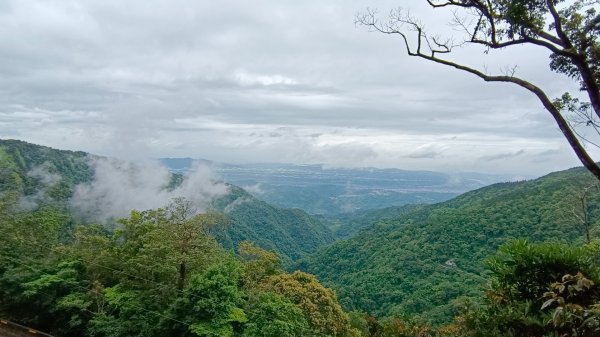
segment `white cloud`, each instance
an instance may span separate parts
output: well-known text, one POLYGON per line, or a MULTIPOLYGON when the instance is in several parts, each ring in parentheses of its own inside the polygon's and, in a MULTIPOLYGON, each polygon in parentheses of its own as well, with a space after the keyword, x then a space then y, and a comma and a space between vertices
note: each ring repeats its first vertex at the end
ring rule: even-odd
POLYGON ((55 168, 48 161, 40 165, 35 166, 27 172, 27 176, 31 178, 38 183, 35 194, 22 196, 17 204, 17 208, 24 210, 32 210, 38 208, 40 204, 48 203, 52 199, 48 195, 49 190, 61 182, 62 178, 60 175, 55 172, 55 168))
POLYGON ((229 188, 223 183, 216 180, 212 172, 208 167, 202 166, 195 167, 190 174, 185 176, 182 184, 173 189, 166 189, 170 181, 170 174, 167 168, 156 161, 132 162, 101 158, 94 158, 89 161, 95 173, 93 182, 76 186, 71 202, 72 207, 80 214, 94 221, 105 221, 127 216, 131 210, 147 210, 166 206, 173 198, 183 197, 190 201, 200 211, 204 210, 214 198, 226 194, 229 188))
POLYGON ((284 85, 295 85, 299 83, 296 80, 292 78, 279 75, 261 75, 249 74, 242 71, 238 71, 234 76, 235 80, 241 85, 244 86, 263 85, 261 86, 284 85))

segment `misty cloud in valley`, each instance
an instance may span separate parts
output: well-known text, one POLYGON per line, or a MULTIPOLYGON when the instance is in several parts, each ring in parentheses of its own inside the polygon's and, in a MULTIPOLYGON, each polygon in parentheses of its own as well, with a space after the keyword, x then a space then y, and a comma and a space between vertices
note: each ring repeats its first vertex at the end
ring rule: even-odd
POLYGON ((49 190, 56 186, 56 185, 62 181, 62 177, 53 171, 53 166, 48 162, 34 167, 27 172, 27 177, 37 182, 38 186, 34 194, 28 195, 23 195, 16 206, 19 211, 30 211, 36 209, 42 205, 48 203, 51 199, 48 194, 49 190))
POLYGON ((168 188, 171 178, 171 174, 168 169, 157 161, 130 162, 109 158, 92 158, 89 163, 95 171, 95 179, 90 183, 77 185, 70 203, 72 207, 80 216, 90 220, 104 222, 127 216, 131 210, 143 210, 154 209, 166 206, 175 198, 182 197, 192 202, 199 212, 206 209, 214 198, 225 195, 228 191, 228 186, 217 179, 210 167, 198 165, 186 175, 180 185, 172 189, 168 188))

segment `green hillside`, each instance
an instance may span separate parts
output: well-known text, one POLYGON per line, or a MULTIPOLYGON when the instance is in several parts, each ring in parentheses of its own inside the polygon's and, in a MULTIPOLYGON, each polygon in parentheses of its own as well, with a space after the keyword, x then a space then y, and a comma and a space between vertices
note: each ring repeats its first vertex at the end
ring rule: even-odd
MULTIPOLYGON (((357 309, 367 311, 377 316, 420 315, 423 319, 438 323, 448 321, 461 307, 461 298, 479 296, 486 277, 484 273, 486 258, 492 255, 500 245, 513 238, 527 238, 534 243, 549 240, 570 243, 583 242, 583 231, 573 214, 578 211, 578 196, 585 187, 595 182, 591 175, 582 169, 571 169, 530 181, 498 184, 467 193, 447 202, 418 208, 413 211, 390 219, 385 215, 382 220, 373 220, 374 226, 349 239, 340 241, 321 249, 315 254, 298 264, 299 268, 315 274, 328 285, 336 289, 341 302, 349 309, 357 309)), ((591 219, 595 221, 598 198, 589 198, 591 219)))
POLYGON ((93 173, 87 162, 88 154, 83 152, 63 151, 15 140, 0 140, 0 191, 5 197, 9 195, 13 197, 38 195, 40 200, 64 201, 71 196, 73 187, 78 184, 92 179, 93 173), (46 189, 47 185, 52 185, 50 189, 46 189), (55 182, 48 182, 56 177, 55 182), (41 191, 47 195, 39 195, 41 191))
POLYGON ((214 206, 219 210, 226 212, 230 222, 223 232, 217 234, 220 242, 226 247, 231 248, 235 247, 244 240, 250 240, 262 248, 278 252, 288 261, 295 260, 309 253, 315 252, 318 248, 333 241, 333 236, 330 230, 321 222, 300 209, 284 209, 276 207, 255 198, 239 187, 231 186, 229 194, 214 201, 214 206))
MULTIPOLYGON (((51 212, 73 226, 78 221, 74 219, 69 208, 69 200, 78 184, 91 182, 94 178, 94 170, 87 159, 91 157, 100 158, 83 152, 63 151, 15 140, 0 140, 0 205, 3 209, 21 213, 51 212)), ((279 252, 287 262, 315 251, 318 247, 333 241, 332 232, 320 222, 303 211, 295 209, 281 209, 258 200, 240 188, 231 186, 228 194, 214 201, 215 208, 226 213, 230 219, 226 232, 220 233, 219 238, 223 245, 230 248, 235 247, 244 240, 251 240, 261 247, 279 252)), ((171 189, 182 182, 182 176, 173 175, 170 184, 165 187, 171 189)), ((85 221, 97 221, 92 218, 85 221)))
POLYGON ((336 237, 341 238, 349 237, 373 225, 373 223, 387 219, 392 219, 416 210, 424 206, 422 205, 407 204, 402 206, 394 206, 385 208, 354 213, 350 214, 346 217, 330 219, 329 220, 333 225, 335 229, 334 233, 336 237))

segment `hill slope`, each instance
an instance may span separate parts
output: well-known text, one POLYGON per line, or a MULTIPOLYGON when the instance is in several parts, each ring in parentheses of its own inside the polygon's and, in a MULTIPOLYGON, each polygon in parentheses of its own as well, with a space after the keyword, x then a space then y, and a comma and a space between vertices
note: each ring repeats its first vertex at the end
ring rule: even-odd
POLYGON ((30 199, 34 197, 40 200, 64 201, 71 197, 74 185, 89 181, 93 178, 93 172, 87 163, 88 155, 83 152, 63 151, 15 140, 0 140, 0 192, 6 197, 24 197, 30 199), (47 190, 49 184, 51 188, 47 190))
POLYGON ((239 187, 231 186, 229 193, 225 196, 215 200, 213 204, 216 209, 224 211, 230 220, 230 225, 226 228, 226 232, 218 234, 219 240, 225 247, 232 248, 236 247, 241 241, 250 240, 265 249, 279 252, 289 263, 289 259, 295 260, 309 253, 315 252, 320 247, 332 242, 334 238, 330 230, 321 222, 300 209, 291 209, 279 208, 257 199, 239 187))
MULTIPOLYGON (((51 207, 53 211, 67 216, 72 225, 73 221, 71 199, 78 186, 86 186, 99 180, 97 168, 92 161, 101 158, 83 152, 63 151, 15 140, 0 140, 0 206, 21 212, 28 212, 41 207, 51 207)), ((226 212, 231 219, 231 224, 220 238, 224 246, 233 247, 243 240, 251 240, 266 249, 272 249, 282 254, 286 260, 295 259, 314 251, 320 246, 334 240, 331 232, 320 222, 301 210, 277 208, 258 200, 238 187, 230 186, 227 193, 212 202, 213 206, 219 210, 226 212)), ((181 176, 171 176, 170 181, 155 183, 159 188, 172 189, 185 179, 181 176)), ((137 183, 144 182, 139 176, 143 176, 144 172, 128 172, 123 179, 133 176, 137 183)), ((138 191, 147 192, 140 198, 154 198, 153 192, 162 192, 142 188, 138 191)), ((129 184, 120 184, 119 188, 123 195, 132 195, 131 191, 127 191, 129 184)), ((103 187, 97 195, 101 196, 107 192, 106 186, 103 187)), ((104 218, 88 218, 87 221, 99 221, 104 218)), ((188 186, 188 191, 197 189, 193 186, 188 186)), ((123 183, 123 180, 116 180, 113 184, 123 183)), ((122 196, 110 194, 116 199, 122 196)), ((167 197, 177 195, 171 192, 167 197)), ((126 166, 126 171, 134 166, 126 166)), ((106 175, 112 172, 108 171, 101 174, 106 175)), ((88 193, 92 197, 97 194, 88 193)))
POLYGON ((421 207, 425 205, 413 204, 409 204, 401 206, 393 206, 375 210, 358 212, 350 214, 344 217, 340 216, 336 218, 324 218, 332 224, 329 226, 334 228, 334 235, 338 238, 345 238, 350 237, 364 229, 371 227, 374 223, 388 219, 393 219, 408 213, 413 212, 421 207))
MULTIPOLYGON (((459 305, 457 298, 475 296, 483 284, 484 261, 503 243, 513 238, 528 238, 535 242, 550 240, 570 242, 582 240, 583 233, 572 213, 576 208, 578 191, 595 181, 587 171, 580 169, 572 169, 546 176, 532 181, 498 184, 467 193, 447 202, 423 207, 391 219, 375 220, 375 225, 352 238, 334 243, 299 263, 298 267, 319 276, 322 281, 336 289, 341 302, 351 309, 366 310, 378 316, 417 314, 433 322, 443 322, 452 317, 459 305)), ((599 205, 597 198, 590 200, 592 206, 599 205)))

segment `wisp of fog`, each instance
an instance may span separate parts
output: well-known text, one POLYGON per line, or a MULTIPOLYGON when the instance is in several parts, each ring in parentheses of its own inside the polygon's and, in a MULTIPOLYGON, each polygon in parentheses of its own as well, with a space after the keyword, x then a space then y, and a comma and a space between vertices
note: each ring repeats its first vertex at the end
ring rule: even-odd
POLYGON ((143 210, 154 209, 168 205, 172 199, 182 197, 192 202, 199 211, 205 210, 214 198, 224 195, 229 191, 226 184, 218 180, 211 169, 207 166, 197 165, 184 176, 182 183, 175 187, 168 189, 172 175, 166 167, 157 161, 130 162, 108 158, 90 158, 90 166, 95 170, 95 179, 90 183, 76 186, 71 202, 71 206, 78 214, 86 219, 105 223, 115 219, 127 216, 133 210, 143 210))

